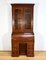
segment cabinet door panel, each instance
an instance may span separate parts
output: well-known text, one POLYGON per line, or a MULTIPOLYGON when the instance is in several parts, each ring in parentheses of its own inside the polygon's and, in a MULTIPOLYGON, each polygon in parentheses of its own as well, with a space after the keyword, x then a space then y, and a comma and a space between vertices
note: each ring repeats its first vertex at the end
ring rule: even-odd
POLYGON ((20 7, 22 8, 18 7, 20 8, 15 8, 14 11, 14 31, 15 33, 19 33, 22 32, 20 33, 25 32, 32 32, 32 9, 27 7, 27 8, 20 7))
POLYGON ((31 29, 31 10, 29 8, 25 8, 27 9, 24 9, 24 13, 25 23, 25 29, 31 29))

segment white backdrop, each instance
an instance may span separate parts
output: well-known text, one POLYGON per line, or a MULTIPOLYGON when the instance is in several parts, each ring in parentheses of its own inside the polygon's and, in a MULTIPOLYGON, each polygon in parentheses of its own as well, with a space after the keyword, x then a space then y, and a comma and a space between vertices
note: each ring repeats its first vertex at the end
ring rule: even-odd
POLYGON ((35 4, 34 9, 34 27, 35 41, 35 47, 34 45, 35 49, 35 50, 39 50, 46 51, 46 0, 36 0, 38 1, 34 0, 0 0, 0 50, 7 50, 5 51, 10 50, 11 50, 11 39, 12 27, 11 29, 12 21, 12 16, 11 18, 12 14, 11 16, 12 9, 11 11, 11 5, 9 4, 14 3, 34 3, 35 4))

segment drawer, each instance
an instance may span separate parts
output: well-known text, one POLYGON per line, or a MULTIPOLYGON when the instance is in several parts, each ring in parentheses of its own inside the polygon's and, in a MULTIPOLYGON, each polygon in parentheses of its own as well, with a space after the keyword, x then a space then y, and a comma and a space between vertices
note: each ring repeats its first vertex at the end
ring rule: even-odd
POLYGON ((29 52, 34 52, 34 49, 28 49, 27 52, 28 52, 31 53, 29 52))
POLYGON ((32 54, 27 54, 28 57, 34 57, 34 53, 30 53, 32 54))
POLYGON ((27 54, 31 55, 35 53, 33 52, 28 52, 27 54))
POLYGON ((12 50, 19 50, 19 49, 16 45, 16 47, 13 46, 12 50))
POLYGON ((29 49, 34 47, 34 44, 30 45, 27 45, 28 50, 29 49))
POLYGON ((25 42, 26 43, 33 44, 34 42, 35 41, 28 38, 15 38, 17 39, 12 39, 12 43, 14 44, 17 43, 21 42, 19 43, 24 43, 25 42))
POLYGON ((34 40, 32 40, 29 42, 28 40, 27 44, 28 42, 28 46, 34 46, 34 40))
POLYGON ((28 41, 27 45, 27 49, 34 49, 34 42, 30 42, 30 44, 28 41))
POLYGON ((15 48, 19 48, 19 46, 16 42, 16 44, 12 44, 12 47, 15 48))
POLYGON ((17 42, 30 42, 34 41, 34 36, 32 37, 24 37, 18 36, 14 36, 13 35, 12 40, 15 40, 17 42))
POLYGON ((19 56, 19 51, 15 50, 12 51, 12 55, 13 57, 16 56, 14 57, 19 56))
POLYGON ((28 47, 26 48, 31 50, 35 48, 31 46, 32 47, 28 47))
POLYGON ((20 42, 16 39, 12 39, 12 44, 18 44, 20 42))
POLYGON ((34 53, 34 48, 29 48, 31 49, 27 49, 27 54, 28 54, 31 53, 29 54, 34 53))
POLYGON ((31 54, 30 55, 35 53, 33 52, 35 51, 27 51, 27 54, 31 54))

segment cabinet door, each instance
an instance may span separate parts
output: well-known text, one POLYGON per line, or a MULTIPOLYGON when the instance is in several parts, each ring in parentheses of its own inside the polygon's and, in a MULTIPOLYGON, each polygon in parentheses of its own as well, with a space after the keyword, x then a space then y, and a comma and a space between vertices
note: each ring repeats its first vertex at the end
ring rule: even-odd
POLYGON ((32 9, 27 7, 28 8, 24 8, 24 14, 25 26, 25 32, 32 32, 32 9))
POLYGON ((26 7, 23 6, 19 7, 21 6, 17 7, 14 7, 13 12, 13 25, 14 29, 13 27, 14 33, 19 33, 28 32, 32 32, 33 28, 32 30, 33 23, 32 25, 33 21, 32 22, 33 18, 32 20, 33 16, 33 9, 29 7, 25 6, 26 7))
POLYGON ((16 8, 14 11, 14 32, 17 33, 23 32, 24 28, 24 24, 23 13, 23 8, 16 8))
POLYGON ((27 44, 25 43, 19 43, 19 54, 22 55, 27 55, 27 44))

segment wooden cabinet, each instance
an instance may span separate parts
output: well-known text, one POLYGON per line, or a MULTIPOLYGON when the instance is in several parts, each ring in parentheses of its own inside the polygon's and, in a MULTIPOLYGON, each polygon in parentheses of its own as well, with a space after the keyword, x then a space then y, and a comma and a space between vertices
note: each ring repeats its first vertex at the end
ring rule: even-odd
POLYGON ((11 4, 12 6, 12 56, 26 55, 31 57, 32 56, 33 58, 34 54, 34 39, 33 26, 33 9, 34 11, 33 7, 34 9, 34 4, 11 4))

